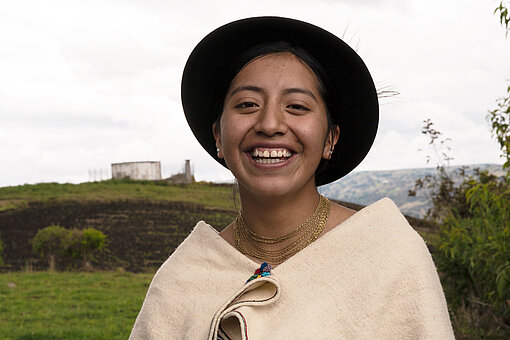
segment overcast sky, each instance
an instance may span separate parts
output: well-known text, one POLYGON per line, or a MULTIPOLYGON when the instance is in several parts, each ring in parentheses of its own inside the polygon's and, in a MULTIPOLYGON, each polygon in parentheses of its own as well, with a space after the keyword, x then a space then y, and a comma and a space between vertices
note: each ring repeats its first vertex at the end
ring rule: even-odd
POLYGON ((399 97, 381 100, 381 115, 379 131, 373 148, 358 170, 385 170, 427 166, 425 159, 427 142, 420 132, 424 119, 431 118, 439 130, 452 139, 452 164, 501 163, 498 146, 491 138, 485 118, 488 109, 494 108, 496 99, 503 96, 510 79, 510 42, 493 11, 499 2, 491 0, 384 0, 198 1, 106 1, 40 1, 0 0, 0 186, 42 182, 88 182, 92 170, 106 178, 111 162, 161 160, 164 176, 179 172, 185 159, 191 159, 197 180, 226 181, 233 179, 230 173, 214 162, 195 140, 185 121, 180 102, 180 77, 188 55, 201 38, 218 26, 243 17, 265 15, 287 16, 316 24, 345 39, 364 59, 379 88, 387 87, 400 93, 399 97))

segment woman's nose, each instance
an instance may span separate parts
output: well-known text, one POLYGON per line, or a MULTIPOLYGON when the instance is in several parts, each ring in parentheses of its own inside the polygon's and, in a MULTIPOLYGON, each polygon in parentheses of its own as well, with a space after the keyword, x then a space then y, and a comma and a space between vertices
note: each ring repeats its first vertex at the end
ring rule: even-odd
POLYGON ((285 120, 285 112, 277 105, 271 105, 260 111, 257 122, 254 128, 257 134, 263 134, 268 136, 283 135, 287 130, 287 126, 285 120))

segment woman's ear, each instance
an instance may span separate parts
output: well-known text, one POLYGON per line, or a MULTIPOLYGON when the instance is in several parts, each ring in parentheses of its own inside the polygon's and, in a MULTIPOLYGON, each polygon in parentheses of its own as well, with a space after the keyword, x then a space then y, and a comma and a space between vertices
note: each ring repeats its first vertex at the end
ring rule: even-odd
POLYGON ((213 133, 214 139, 215 137, 217 152, 217 157, 221 159, 224 158, 222 149, 221 138, 221 133, 219 125, 217 122, 214 122, 212 127, 213 133))
POLYGON ((335 146, 339 138, 340 130, 338 125, 335 125, 329 132, 324 145, 323 154, 323 158, 326 159, 330 159, 332 156, 334 149, 335 146))

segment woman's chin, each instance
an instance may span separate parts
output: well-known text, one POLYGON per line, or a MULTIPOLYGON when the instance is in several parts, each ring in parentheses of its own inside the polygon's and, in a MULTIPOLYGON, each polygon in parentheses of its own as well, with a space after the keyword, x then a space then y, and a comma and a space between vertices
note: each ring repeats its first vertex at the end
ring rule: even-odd
POLYGON ((272 178, 270 177, 257 180, 248 184, 238 180, 240 188, 241 195, 245 194, 252 196, 271 199, 283 197, 297 194, 301 191, 309 187, 315 190, 315 187, 313 179, 307 183, 301 183, 298 185, 290 177, 278 178, 272 178))

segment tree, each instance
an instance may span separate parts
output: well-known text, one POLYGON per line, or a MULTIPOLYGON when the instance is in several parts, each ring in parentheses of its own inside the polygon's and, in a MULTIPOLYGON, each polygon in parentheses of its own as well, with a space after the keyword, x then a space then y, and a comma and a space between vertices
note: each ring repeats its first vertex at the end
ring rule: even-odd
POLYGON ((38 231, 32 241, 33 248, 34 252, 47 259, 50 271, 54 271, 56 268, 56 257, 64 255, 67 248, 69 235, 69 231, 66 229, 57 225, 52 225, 38 231))
POLYGON ((87 269, 91 268, 91 261, 93 260, 95 252, 103 250, 105 246, 106 236, 100 231, 93 228, 86 228, 88 229, 81 230, 73 229, 70 235, 70 241, 68 247, 69 254, 74 258, 78 258, 82 260, 82 268, 87 269))
POLYGON ((67 257, 73 259, 78 259, 82 260, 82 268, 87 269, 92 268, 90 263, 93 259, 94 252, 103 250, 105 246, 106 236, 100 231, 93 228, 88 228, 83 230, 75 229, 68 229, 58 226, 50 226, 43 229, 40 229, 32 240, 34 252, 47 259, 50 271, 56 270, 56 259, 60 257, 62 259, 67 257))

